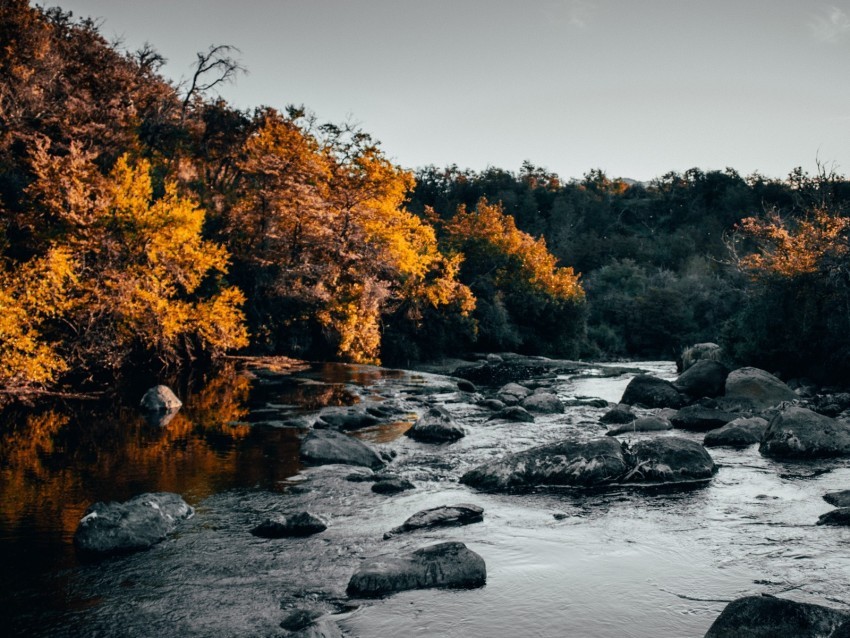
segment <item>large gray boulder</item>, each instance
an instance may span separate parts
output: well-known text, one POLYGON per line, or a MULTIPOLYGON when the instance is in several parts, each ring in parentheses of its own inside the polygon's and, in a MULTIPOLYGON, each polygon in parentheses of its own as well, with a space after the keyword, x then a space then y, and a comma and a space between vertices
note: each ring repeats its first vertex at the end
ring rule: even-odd
POLYGON ((319 517, 308 512, 304 511, 298 513, 278 515, 267 519, 250 531, 256 537, 267 538, 304 537, 325 531, 327 527, 326 522, 319 517))
POLYGON ((669 420, 665 418, 656 416, 648 416, 635 419, 631 422, 618 425, 610 429, 606 433, 607 436, 614 436, 642 432, 650 432, 671 430, 673 426, 669 420))
POLYGON ((554 393, 548 392, 535 392, 535 393, 523 399, 520 403, 521 406, 530 412, 535 412, 545 414, 552 414, 563 413, 565 408, 564 404, 554 393))
POLYGON ((760 442, 768 426, 768 421, 760 417, 740 417, 719 428, 707 432, 702 443, 707 447, 717 447, 721 446, 734 447, 745 447, 760 442))
POLYGON ((470 588, 483 586, 486 581, 486 567, 482 557, 470 550, 461 542, 444 542, 417 550, 410 555, 398 557, 379 558, 365 563, 351 578, 347 587, 348 596, 363 598, 374 598, 406 590, 432 588, 470 588))
POLYGON ((779 411, 771 420, 762 440, 759 450, 765 456, 776 458, 803 459, 833 457, 850 455, 850 425, 804 408, 791 406, 779 411))
POLYGON ((80 521, 74 536, 74 544, 77 550, 86 555, 93 556, 101 556, 133 552, 146 549, 160 542, 176 529, 177 525, 194 514, 194 510, 176 493, 145 493, 122 503, 114 502, 98 502, 89 507, 80 521))
POLYGON ((496 413, 490 416, 486 421, 501 420, 516 422, 534 422, 535 418, 530 412, 523 407, 518 405, 511 406, 508 406, 496 413))
POLYGON ((672 384, 679 390, 687 395, 692 399, 699 399, 704 397, 713 398, 725 393, 725 384, 729 371, 728 367, 717 361, 705 359, 698 361, 679 376, 672 384))
POLYGON ((600 423, 607 424, 629 424, 633 422, 637 419, 637 415, 632 411, 631 406, 624 404, 618 404, 610 409, 600 417, 600 423))
POLYGON ((752 367, 745 367, 730 372, 726 379, 724 403, 728 405, 736 404, 744 409, 763 410, 777 405, 785 401, 795 400, 797 396, 788 386, 775 376, 763 370, 752 367))
POLYGON ((692 431, 703 432, 719 428, 736 419, 739 415, 728 412, 709 408, 698 405, 693 405, 680 409, 670 420, 672 425, 676 428, 692 431))
POLYGON ((634 377, 628 384, 620 402, 630 405, 642 406, 648 408, 665 408, 669 407, 676 408, 682 407, 686 402, 686 398, 668 381, 649 375, 642 374, 634 377))
POLYGON ((516 405, 525 398, 531 395, 532 391, 526 387, 513 382, 505 385, 498 390, 496 398, 507 405, 516 405))
POLYGON ((429 529, 437 527, 454 526, 462 526, 482 521, 484 509, 479 506, 470 504, 459 504, 448 506, 442 506, 420 511, 411 516, 401 525, 384 534, 384 538, 387 539, 395 535, 422 529, 429 529))
POLYGON ((686 371, 701 360, 722 361, 724 357, 724 353, 722 347, 715 343, 706 342, 696 344, 685 349, 681 355, 682 371, 686 371))
POLYGON ((412 439, 423 442, 436 443, 452 442, 464 437, 465 433, 463 427, 456 423, 449 413, 443 407, 433 406, 428 409, 405 434, 412 439))
POLYGON ((626 476, 622 478, 621 482, 673 483, 709 480, 717 470, 712 458, 704 447, 695 441, 677 437, 657 437, 636 442, 629 449, 629 461, 632 468, 626 476))
POLYGON ((378 469, 384 467, 384 462, 374 448, 350 436, 331 430, 315 430, 302 440, 300 455, 302 461, 309 465, 344 464, 368 467, 374 469, 378 469))
POLYGON ((465 473, 459 480, 463 483, 480 489, 500 491, 550 485, 589 487, 609 483, 624 475, 630 469, 622 445, 614 438, 601 438, 586 442, 570 439, 509 455, 500 460, 488 462, 465 473))
POLYGON ((182 403, 179 399, 169 387, 164 385, 157 385, 146 391, 140 402, 140 407, 143 411, 166 412, 177 411, 182 407, 182 403))
POLYGON ((750 596, 738 599, 727 605, 705 634, 705 638, 830 638, 834 631, 850 618, 845 612, 823 606, 797 602, 768 596, 750 596))

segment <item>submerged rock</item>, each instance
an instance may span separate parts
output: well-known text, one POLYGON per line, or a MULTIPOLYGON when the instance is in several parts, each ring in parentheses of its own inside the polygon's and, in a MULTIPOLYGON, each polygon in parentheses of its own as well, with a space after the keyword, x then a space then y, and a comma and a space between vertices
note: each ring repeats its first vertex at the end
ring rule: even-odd
POLYGON ((760 417, 742 418, 735 419, 720 428, 707 432, 704 438, 703 445, 710 447, 726 446, 731 447, 745 447, 760 442, 768 426, 768 421, 760 417))
POLYGON ((837 628, 850 618, 847 614, 838 610, 818 605, 803 603, 767 596, 749 596, 734 601, 728 604, 706 633, 704 638, 829 638, 837 628))
POLYGON ((606 433, 607 436, 616 436, 622 434, 642 432, 665 431, 673 428, 671 422, 665 418, 654 416, 637 418, 630 422, 618 425, 610 429, 606 433))
POLYGON ((649 375, 642 374, 634 377, 628 384, 621 400, 624 404, 642 406, 648 408, 664 408, 668 407, 679 408, 686 404, 686 399, 671 382, 649 375))
POLYGON ((420 511, 410 517, 401 525, 384 534, 384 538, 387 539, 395 535, 420 529, 450 526, 461 526, 483 521, 483 508, 476 505, 466 504, 458 504, 450 506, 442 506, 420 511))
POLYGON ((126 553, 146 549, 160 542, 176 529, 179 522, 192 516, 195 511, 178 494, 163 492, 161 493, 146 493, 122 503, 114 502, 98 502, 89 507, 80 521, 74 536, 74 545, 81 553, 94 556, 126 553))
POLYGON ((791 406, 779 411, 771 420, 762 440, 759 450, 763 455, 776 458, 786 458, 799 459, 832 457, 850 455, 850 425, 825 416, 804 408, 791 406))
POLYGON ((433 406, 428 409, 405 434, 412 439, 423 442, 435 443, 452 442, 464 437, 466 432, 463 427, 456 423, 449 413, 443 407, 433 406))
POLYGON ((546 414, 555 414, 564 412, 565 406, 555 394, 550 392, 535 392, 535 393, 523 399, 520 403, 521 407, 531 412, 536 412, 546 414))
POLYGON ((817 525, 843 526, 850 526, 850 507, 841 507, 826 513, 820 516, 817 522, 817 525))
POLYGON ((327 523, 319 517, 307 512, 301 512, 294 514, 284 514, 267 519, 251 530, 252 535, 265 538, 303 537, 326 531, 327 523))
POLYGON ((411 589, 442 588, 470 588, 483 586, 486 581, 486 569, 484 561, 480 556, 459 542, 444 542, 417 550, 406 556, 375 559, 364 564, 351 578, 347 587, 347 594, 352 597, 373 598, 411 589))
POLYGON ((699 399, 704 397, 715 398, 725 393, 725 383, 729 373, 729 368, 717 361, 704 359, 698 361, 679 376, 673 384, 678 390, 686 394, 692 399, 699 399))
POLYGON ((398 477, 394 477, 392 478, 387 478, 376 481, 372 486, 371 489, 375 493, 388 495, 395 494, 408 490, 415 489, 416 486, 408 480, 398 477))
POLYGON ((712 458, 704 447, 697 442, 678 437, 658 437, 636 442, 629 448, 629 458, 631 469, 621 482, 675 483, 707 480, 711 478, 717 470, 712 458))
POLYGON ((850 490, 845 490, 841 491, 831 492, 824 495, 823 498, 826 502, 838 507, 850 507, 850 490))
POLYGON ((742 409, 763 410, 786 401, 794 400, 798 397, 788 386, 775 376, 763 370, 752 367, 745 367, 730 372, 726 380, 724 401, 727 405, 738 404, 742 409))
POLYGON ((506 407, 491 416, 487 419, 488 421, 497 420, 503 420, 515 422, 534 422, 534 416, 523 407, 514 405, 506 407))
POLYGON ((357 465, 377 469, 384 466, 384 462, 378 453, 370 446, 347 435, 331 430, 315 430, 303 439, 300 452, 301 458, 304 462, 311 465, 342 464, 357 465))
POLYGON ((736 419, 739 415, 732 413, 705 407, 698 405, 694 405, 680 409, 670 420, 674 427, 691 431, 703 432, 719 428, 736 419))

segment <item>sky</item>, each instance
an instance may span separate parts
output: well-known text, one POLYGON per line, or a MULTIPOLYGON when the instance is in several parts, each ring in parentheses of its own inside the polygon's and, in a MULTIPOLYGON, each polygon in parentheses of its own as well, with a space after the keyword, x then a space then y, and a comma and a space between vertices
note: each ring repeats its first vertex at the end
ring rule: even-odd
POLYGON ((38 0, 101 21, 101 34, 133 51, 147 41, 169 60, 162 72, 176 83, 190 76, 196 52, 218 43, 235 46, 248 72, 219 94, 236 107, 304 105, 322 121, 355 122, 379 141, 392 161, 409 168, 451 165, 478 170, 491 166, 517 171, 525 159, 567 178, 579 178, 590 169, 601 168, 610 176, 644 180, 695 167, 705 170, 732 168, 747 176, 755 171, 769 177, 784 177, 797 165, 813 173, 818 162, 846 175, 850 169, 850 1, 780 0, 177 0, 38 0))

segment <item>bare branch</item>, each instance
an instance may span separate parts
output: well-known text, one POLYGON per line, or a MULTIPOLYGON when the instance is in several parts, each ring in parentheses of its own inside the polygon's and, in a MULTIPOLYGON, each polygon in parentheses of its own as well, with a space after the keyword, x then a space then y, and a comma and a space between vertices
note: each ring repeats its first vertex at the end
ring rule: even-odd
POLYGON ((234 57, 232 53, 242 53, 239 49, 230 45, 213 45, 205 52, 198 52, 194 73, 182 104, 182 109, 184 114, 193 98, 208 91, 218 85, 234 81, 239 73, 247 73, 247 69, 234 57))

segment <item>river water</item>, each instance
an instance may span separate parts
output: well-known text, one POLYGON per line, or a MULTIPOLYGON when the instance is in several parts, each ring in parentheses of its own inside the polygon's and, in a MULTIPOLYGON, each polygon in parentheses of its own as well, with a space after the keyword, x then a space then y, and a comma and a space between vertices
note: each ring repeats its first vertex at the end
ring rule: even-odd
MULTIPOLYGON (((442 376, 358 366, 303 366, 288 374, 255 366, 249 370, 231 368, 192 391, 184 390, 185 407, 165 427, 147 423, 132 406, 49 403, 29 410, 6 410, 0 431, 0 588, 6 630, 21 636, 284 636, 277 624, 295 607, 310 607, 331 613, 346 635, 365 638, 453 636, 510 637, 517 636, 670 637, 702 636, 727 602, 744 595, 766 593, 850 610, 850 529, 814 526, 818 516, 832 508, 821 499, 825 492, 850 488, 850 462, 780 463, 762 458, 756 448, 710 450, 721 470, 707 486, 686 490, 545 491, 519 495, 482 494, 456 482, 463 472, 492 458, 571 435, 589 438, 605 433, 597 421, 605 409, 578 406, 529 424, 487 420, 489 414, 442 376), (388 470, 411 480, 417 489, 390 497, 371 493, 369 484, 344 480, 354 470, 345 466, 301 467, 297 453, 304 430, 286 425, 294 417, 311 420, 320 408, 370 402, 398 407, 401 417, 354 434, 396 457, 388 470), (174 537, 148 551, 94 563, 80 563, 72 548, 73 531, 87 505, 98 500, 125 500, 144 491, 180 492, 198 510, 174 537), (364 604, 348 601, 344 593, 348 579, 363 559, 406 552, 443 540, 460 540, 484 558, 488 572, 487 586, 471 591, 432 590, 408 592, 364 604), (382 541, 382 534, 423 508, 464 502, 484 507, 484 522, 464 527, 406 534, 382 541), (442 404, 467 428, 467 437, 451 445, 433 446, 400 436, 425 405, 442 404), (267 540, 253 537, 248 530, 273 513, 307 509, 329 520, 328 531, 306 539, 267 540)), ((634 372, 613 372, 600 364, 547 380, 563 400, 586 395, 616 402, 634 372)), ((639 363, 640 368, 667 379, 676 376, 672 362, 639 363)), ((702 435, 675 433, 699 440, 702 435)))

